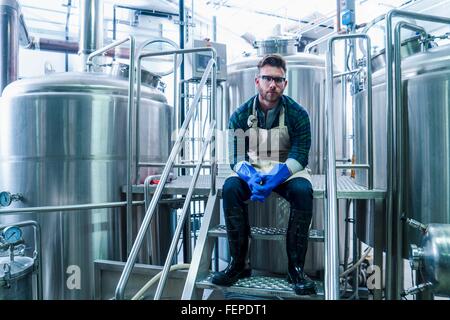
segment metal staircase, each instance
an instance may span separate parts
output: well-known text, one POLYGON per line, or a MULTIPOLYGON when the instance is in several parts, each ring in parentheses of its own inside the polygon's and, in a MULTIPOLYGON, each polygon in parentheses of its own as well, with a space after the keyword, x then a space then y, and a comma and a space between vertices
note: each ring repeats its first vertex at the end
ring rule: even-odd
MULTIPOLYGON (((385 190, 372 189, 373 174, 372 151, 368 151, 368 164, 336 165, 334 139, 325 134, 326 144, 326 174, 312 176, 313 195, 314 199, 324 199, 325 230, 311 230, 309 236, 310 241, 324 242, 325 248, 325 281, 317 283, 318 294, 309 296, 299 296, 294 293, 286 279, 282 277, 271 277, 264 275, 256 275, 239 281, 232 286, 219 288, 226 292, 285 299, 321 299, 334 300, 339 299, 339 273, 337 224, 337 199, 365 199, 370 201, 385 198, 385 190), (353 179, 347 176, 336 177, 336 169, 355 168, 369 170, 368 187, 357 185, 353 179)), ((181 227, 185 220, 188 205, 194 195, 208 196, 202 221, 182 295, 182 300, 203 299, 204 289, 218 289, 219 287, 210 283, 212 254, 218 237, 226 237, 225 227, 219 224, 221 191, 225 179, 216 175, 216 160, 213 154, 211 158, 211 176, 199 176, 200 168, 204 165, 203 158, 209 138, 204 146, 201 160, 196 164, 194 176, 182 176, 168 183, 168 177, 183 138, 179 138, 175 144, 158 185, 139 185, 125 186, 127 193, 146 193, 153 194, 150 205, 116 290, 116 298, 121 300, 130 271, 135 262, 137 251, 162 193, 169 195, 186 195, 182 216, 177 227, 158 288, 155 295, 155 300, 160 297, 168 271, 172 263, 175 247, 179 240, 181 227)), ((370 42, 366 35, 346 35, 333 37, 329 41, 329 49, 327 63, 327 106, 326 110, 327 132, 334 132, 332 104, 333 98, 333 79, 340 76, 333 73, 333 41, 360 38, 367 41, 367 61, 370 61, 370 42)), ((270 228, 260 228, 255 226, 251 228, 252 240, 280 240, 285 238, 286 229, 270 228)), ((180 133, 182 135, 192 116, 199 99, 194 99, 180 133)), ((368 74, 367 89, 371 91, 371 76, 370 63, 367 63, 368 74)), ((371 129, 371 94, 368 93, 369 109, 368 115, 369 127, 371 129)), ((215 111, 211 111, 211 129, 215 126, 215 111)), ((372 147, 371 133, 368 133, 368 145, 372 147)), ((207 68, 205 74, 210 72, 212 68, 207 68)), ((188 50, 171 51, 175 53, 188 50)), ((216 99, 213 93, 212 100, 216 99)), ((141 58, 139 55, 138 66, 141 58)))

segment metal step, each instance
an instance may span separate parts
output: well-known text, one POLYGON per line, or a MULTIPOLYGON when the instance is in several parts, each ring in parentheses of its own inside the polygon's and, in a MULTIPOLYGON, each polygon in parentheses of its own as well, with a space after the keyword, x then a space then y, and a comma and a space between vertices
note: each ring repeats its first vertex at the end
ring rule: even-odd
POLYGON ((207 278, 196 283, 196 287, 203 289, 219 289, 227 293, 236 293, 236 294, 260 297, 270 297, 275 299, 280 298, 286 299, 315 300, 323 300, 324 296, 323 283, 319 281, 316 281, 317 289, 317 295, 301 295, 303 296, 296 295, 291 286, 285 278, 265 276, 254 276, 247 278, 241 279, 233 285, 228 287, 217 286, 211 283, 211 274, 207 278))
MULTIPOLYGON (((286 228, 262 227, 251 227, 251 235, 253 239, 270 240, 284 240, 286 233, 286 228)), ((226 229, 225 225, 219 225, 209 230, 208 235, 214 237, 227 237, 226 229)), ((309 240, 315 242, 324 242, 324 230, 316 230, 314 229, 309 231, 309 240)))
MULTIPOLYGON (((339 176, 337 179, 337 197, 341 199, 383 199, 385 196, 385 190, 376 189, 370 190, 355 183, 353 178, 346 176, 339 176)), ((164 192, 166 194, 178 195, 187 193, 192 177, 190 176, 181 176, 166 185, 164 192)), ((313 197, 316 198, 324 198, 325 182, 325 175, 312 175, 313 197)), ((196 189, 193 195, 208 195, 210 192, 211 180, 211 176, 199 176, 196 189)), ((216 183, 217 185, 219 196, 221 196, 221 190, 226 177, 217 177, 216 183)), ((143 193, 144 189, 143 185, 132 185, 132 193, 143 193)), ((149 189, 151 194, 155 191, 156 186, 152 185, 149 189)), ((126 186, 123 186, 122 190, 126 193, 126 186)))

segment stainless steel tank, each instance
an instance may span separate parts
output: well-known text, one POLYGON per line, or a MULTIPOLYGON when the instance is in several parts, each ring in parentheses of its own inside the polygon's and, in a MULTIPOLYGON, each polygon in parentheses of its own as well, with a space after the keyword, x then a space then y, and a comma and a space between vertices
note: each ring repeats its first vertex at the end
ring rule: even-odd
MULTIPOLYGON (((257 41, 258 54, 246 57, 228 66, 227 99, 227 106, 224 118, 227 122, 233 112, 243 103, 257 93, 254 79, 258 71, 256 67, 262 56, 268 53, 280 53, 287 62, 287 75, 288 85, 284 93, 294 99, 308 111, 311 123, 312 139, 309 161, 309 165, 314 175, 323 174, 323 147, 325 84, 325 58, 314 55, 296 52, 295 43, 292 39, 271 38, 266 41, 257 41)), ((252 266, 258 269, 279 273, 285 273, 287 269, 287 259, 284 241, 252 241, 251 260, 252 266)), ((272 195, 263 205, 251 203, 249 208, 251 226, 266 226, 286 228, 289 216, 289 203, 283 199, 272 195)), ((316 243, 310 242, 306 261, 305 270, 310 273, 323 269, 324 263, 324 250, 323 243, 316 243)), ((335 111, 336 121, 336 150, 337 158, 343 158, 345 137, 344 132, 344 108, 335 111)), ((312 228, 323 230, 323 209, 322 200, 314 200, 314 207, 312 228)), ((336 88, 335 93, 336 99, 340 99, 340 90, 336 88)))
MULTIPOLYGON (((80 73, 66 73, 14 82, 6 88, 0 102, 0 190, 23 194, 25 202, 15 202, 15 207, 32 207, 125 201, 125 196, 121 191, 126 182, 126 149, 128 81, 102 74, 80 73)), ((92 299, 94 290, 93 260, 98 259, 122 260, 126 258, 125 245, 126 241, 124 208, 33 214, 0 215, 0 223, 5 224, 29 219, 38 221, 42 229, 43 287, 44 299, 92 299), (77 287, 77 280, 70 277, 81 276, 77 287)), ((165 96, 154 87, 143 86, 140 114, 140 160, 146 162, 163 162, 167 160, 170 145, 172 108, 167 103, 165 96)), ((147 169, 140 176, 158 173, 157 169, 147 169)), ((169 229, 163 226, 164 234, 169 229)))
MULTIPOLYGON (((450 125, 448 119, 448 108, 450 104, 450 88, 448 84, 450 77, 450 45, 430 49, 425 53, 419 53, 404 59, 402 65, 402 83, 404 95, 404 103, 406 130, 406 153, 404 157, 406 170, 405 189, 405 213, 407 217, 417 220, 425 224, 432 223, 450 223, 450 147, 448 139, 450 135, 450 125)), ((375 175, 374 184, 375 188, 386 188, 387 171, 386 166, 387 127, 386 92, 384 68, 374 74, 373 108, 374 112, 374 170, 375 175)), ((365 161, 364 151, 366 147, 364 138, 366 126, 363 120, 366 108, 363 101, 365 93, 361 93, 357 98, 359 102, 356 109, 355 126, 356 150, 357 157, 361 162, 365 161)), ((358 234, 370 244, 373 239, 373 216, 364 210, 359 210, 358 234)), ((406 229, 404 242, 403 255, 407 256, 407 244, 420 242, 417 233, 410 229, 406 229)), ((365 184, 365 174, 362 172, 356 175, 358 183, 365 184)), ((376 208, 376 214, 384 214, 384 208, 382 204, 376 208)))
POLYGON ((9 256, 0 257, 0 300, 33 300, 33 278, 32 280, 34 261, 33 258, 16 256, 13 261, 9 256))

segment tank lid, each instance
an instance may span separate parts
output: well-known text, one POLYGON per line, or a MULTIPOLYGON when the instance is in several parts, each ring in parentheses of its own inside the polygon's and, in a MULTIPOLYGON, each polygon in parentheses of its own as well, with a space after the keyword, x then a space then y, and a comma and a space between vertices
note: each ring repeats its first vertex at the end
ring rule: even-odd
POLYGON ((277 53, 283 55, 291 55, 297 53, 296 46, 298 42, 296 38, 277 36, 272 36, 262 40, 258 40, 254 42, 254 46, 257 50, 258 56, 263 56, 267 54, 272 54, 277 53))
POLYGON ((19 278, 25 274, 26 274, 32 270, 29 270, 33 267, 34 261, 31 257, 22 257, 18 256, 14 257, 14 261, 11 262, 9 256, 5 257, 0 257, 0 280, 9 280, 4 278, 8 269, 10 274, 9 279, 19 278))
MULTIPOLYGON (((157 89, 164 88, 165 84, 161 80, 161 76, 158 75, 143 68, 141 68, 141 83, 152 87, 157 89)), ((114 62, 110 70, 109 74, 118 78, 125 79, 129 80, 129 64, 125 64, 120 62, 114 62)))
MULTIPOLYGON (((15 96, 25 94, 40 94, 44 93, 63 94, 74 92, 77 94, 104 94, 105 96, 118 95, 128 95, 128 82, 121 78, 113 77, 104 73, 83 73, 70 72, 66 73, 56 73, 48 75, 44 77, 28 78, 13 82, 6 87, 2 94, 2 99, 8 99, 15 96)), ((141 91, 143 98, 155 100, 163 103, 167 103, 167 99, 161 91, 149 86, 142 86, 141 91)))
POLYGON ((16 10, 18 10, 19 6, 18 2, 15 0, 0 0, 0 6, 7 6, 12 8, 16 10))

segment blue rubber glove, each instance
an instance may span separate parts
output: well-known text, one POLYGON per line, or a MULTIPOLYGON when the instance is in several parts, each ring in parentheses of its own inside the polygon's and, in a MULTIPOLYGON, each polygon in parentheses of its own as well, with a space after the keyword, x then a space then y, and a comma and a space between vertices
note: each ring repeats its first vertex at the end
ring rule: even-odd
POLYGON ((251 200, 255 201, 260 201, 259 199, 263 196, 264 200, 268 197, 275 188, 287 180, 291 175, 289 169, 286 164, 278 164, 267 174, 262 176, 263 184, 255 185, 252 191, 252 195, 251 200))
MULTIPOLYGON (((255 186, 259 185, 262 181, 262 177, 260 173, 249 163, 247 162, 243 162, 240 166, 238 170, 236 172, 240 178, 244 180, 248 185, 251 191, 253 192, 255 186)), ((260 198, 259 195, 258 198, 260 198)))

